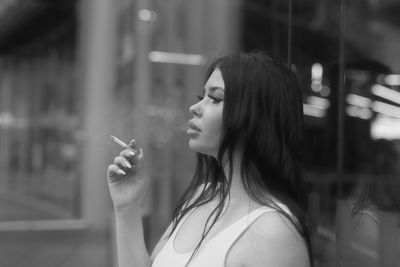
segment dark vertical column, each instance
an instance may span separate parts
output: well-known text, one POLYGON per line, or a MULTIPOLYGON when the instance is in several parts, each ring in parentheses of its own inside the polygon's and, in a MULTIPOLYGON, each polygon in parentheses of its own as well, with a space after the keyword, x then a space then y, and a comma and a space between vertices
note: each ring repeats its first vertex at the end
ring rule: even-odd
POLYGON ((345 49, 346 27, 346 0, 340 0, 340 28, 339 61, 339 69, 338 78, 339 82, 337 90, 338 90, 338 99, 337 101, 338 105, 337 118, 338 116, 337 139, 338 140, 337 147, 337 211, 336 234, 336 249, 337 255, 336 262, 336 266, 340 267, 344 257, 350 252, 351 228, 351 210, 350 203, 343 198, 343 169, 344 147, 344 117, 345 81, 345 49))
POLYGON ((343 161, 344 139, 344 106, 345 84, 345 49, 346 25, 345 0, 341 0, 340 13, 340 30, 339 65, 339 69, 338 78, 339 82, 338 93, 338 123, 337 134, 338 138, 337 151, 337 162, 338 184, 338 198, 341 199, 343 198, 342 185, 343 187, 343 161))
POLYGON ((293 44, 292 43, 292 20, 293 14, 292 10, 293 10, 292 0, 288 0, 288 20, 287 39, 287 64, 291 69, 292 59, 292 48, 293 44))

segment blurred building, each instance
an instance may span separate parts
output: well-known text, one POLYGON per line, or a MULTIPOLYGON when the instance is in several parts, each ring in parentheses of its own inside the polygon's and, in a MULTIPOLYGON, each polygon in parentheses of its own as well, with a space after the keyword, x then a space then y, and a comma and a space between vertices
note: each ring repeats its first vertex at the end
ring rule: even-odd
POLYGON ((1 55, 0 122, 1 129, 0 146, 1 196, 5 198, 4 207, 11 205, 27 204, 28 206, 20 211, 16 210, 12 213, 2 213, 0 221, 24 220, 65 219, 78 217, 80 213, 79 187, 81 176, 79 172, 79 150, 77 145, 80 126, 80 116, 82 108, 82 93, 77 86, 76 77, 76 42, 77 22, 75 18, 75 2, 70 0, 67 4, 52 4, 36 1, 3 1, 0 7, 0 51, 1 55))
POLYGON ((144 215, 146 240, 150 251, 170 221, 173 209, 193 175, 194 156, 187 147, 186 124, 190 116, 188 108, 203 89, 204 68, 210 59, 228 51, 262 49, 291 66, 303 87, 305 125, 304 160, 305 174, 310 190, 308 211, 312 219, 316 266, 374 266, 397 266, 400 256, 400 234, 397 226, 400 203, 399 159, 400 147, 400 53, 397 48, 400 42, 398 13, 400 5, 396 0, 345 1, 213 0, 69 0, 9 0, 0 2, 0 241, 0 258, 7 258, 9 266, 44 266, 42 257, 33 255, 34 244, 40 244, 39 255, 63 255, 48 259, 47 266, 109 266, 114 263, 112 210, 105 178, 107 166, 119 151, 119 147, 109 142, 108 135, 112 134, 127 142, 134 137, 146 153, 146 173, 153 179, 145 204, 146 210, 144 215), (21 260, 21 255, 31 255, 31 260, 21 260), (77 246, 83 248, 79 254, 72 248, 77 246))

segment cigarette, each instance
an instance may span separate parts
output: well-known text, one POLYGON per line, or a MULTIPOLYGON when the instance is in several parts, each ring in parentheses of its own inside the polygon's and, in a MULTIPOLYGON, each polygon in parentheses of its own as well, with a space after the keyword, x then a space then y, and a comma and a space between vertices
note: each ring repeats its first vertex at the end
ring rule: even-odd
POLYGON ((119 145, 124 148, 130 149, 134 151, 135 151, 134 149, 124 142, 116 137, 112 135, 110 135, 111 140, 118 144, 119 145))

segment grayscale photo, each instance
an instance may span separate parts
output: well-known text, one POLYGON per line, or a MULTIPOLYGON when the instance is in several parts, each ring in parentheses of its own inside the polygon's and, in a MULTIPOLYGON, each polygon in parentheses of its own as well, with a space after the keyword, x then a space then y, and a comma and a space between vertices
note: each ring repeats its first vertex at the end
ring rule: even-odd
POLYGON ((400 267, 400 0, 0 0, 0 267, 400 267))

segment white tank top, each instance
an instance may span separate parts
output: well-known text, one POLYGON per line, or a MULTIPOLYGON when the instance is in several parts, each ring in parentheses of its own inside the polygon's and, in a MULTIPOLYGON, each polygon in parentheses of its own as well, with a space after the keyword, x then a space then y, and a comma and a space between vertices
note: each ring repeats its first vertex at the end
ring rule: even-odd
MULTIPOLYGON (((229 251, 235 242, 253 222, 263 214, 270 211, 276 211, 274 208, 263 206, 254 210, 229 226, 213 237, 205 243, 203 243, 189 264, 190 267, 203 267, 207 266, 220 267, 225 267, 226 258, 229 251)), ((183 253, 178 253, 173 246, 176 235, 184 222, 191 213, 190 211, 181 221, 177 226, 175 230, 164 246, 155 258, 151 267, 184 267, 188 261, 192 253, 193 252, 183 253)), ((287 206, 280 204, 279 205, 284 211, 288 212, 287 206)))

